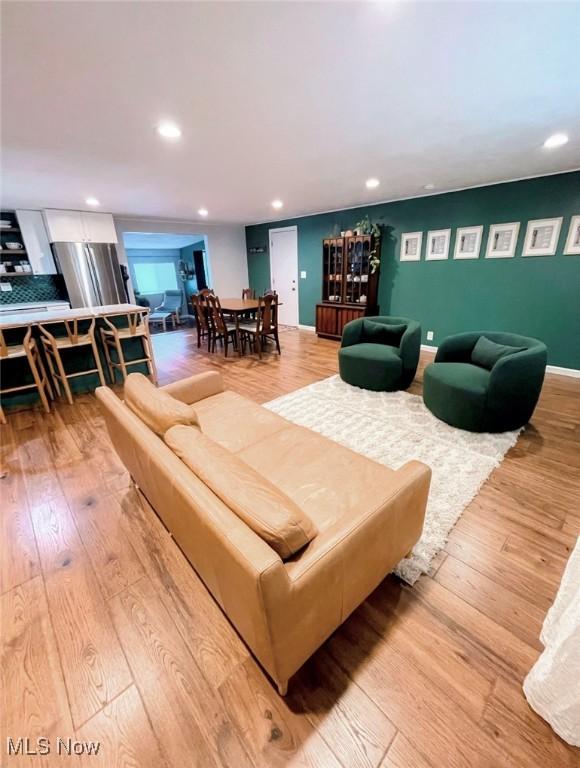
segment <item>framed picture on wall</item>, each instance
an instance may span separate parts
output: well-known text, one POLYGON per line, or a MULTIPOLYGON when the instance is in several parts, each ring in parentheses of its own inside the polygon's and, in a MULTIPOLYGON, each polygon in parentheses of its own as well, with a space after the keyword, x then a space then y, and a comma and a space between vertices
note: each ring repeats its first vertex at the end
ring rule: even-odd
POLYGON ((400 261, 420 261, 422 242, 422 232, 402 233, 401 240, 400 261))
POLYGON ((491 226, 490 228, 485 258, 510 258, 514 256, 519 232, 520 222, 511 222, 513 223, 496 224, 491 226))
POLYGON ((426 260, 444 260, 448 259, 451 229, 442 229, 428 232, 427 241, 426 260))
POLYGON ((454 259, 479 259, 483 230, 483 226, 475 226, 469 227, 458 228, 456 232, 456 236, 454 254, 454 259))
POLYGON ((572 217, 564 250, 564 253, 568 255, 580 254, 580 215, 576 215, 572 217))
POLYGON ((557 218, 529 221, 527 227, 523 251, 523 256, 551 256, 555 255, 562 222, 562 217, 557 218))

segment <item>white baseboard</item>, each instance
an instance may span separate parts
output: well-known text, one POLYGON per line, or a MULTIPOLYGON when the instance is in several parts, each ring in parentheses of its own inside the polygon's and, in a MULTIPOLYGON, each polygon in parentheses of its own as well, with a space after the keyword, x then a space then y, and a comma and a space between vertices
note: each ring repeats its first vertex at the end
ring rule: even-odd
POLYGON ((555 374, 562 375, 575 378, 580 378, 580 369, 575 369, 557 366, 551 365, 547 365, 546 370, 549 373, 555 374))
POLYGON ((308 325, 298 324, 298 328, 301 330, 303 330, 311 332, 315 332, 315 326, 308 325))
MULTIPOLYGON (((548 373, 566 376, 576 378, 580 378, 580 370, 578 369, 569 368, 552 365, 547 365, 546 370, 548 373)), ((421 344, 421 351, 436 352, 438 348, 432 345, 421 344)))

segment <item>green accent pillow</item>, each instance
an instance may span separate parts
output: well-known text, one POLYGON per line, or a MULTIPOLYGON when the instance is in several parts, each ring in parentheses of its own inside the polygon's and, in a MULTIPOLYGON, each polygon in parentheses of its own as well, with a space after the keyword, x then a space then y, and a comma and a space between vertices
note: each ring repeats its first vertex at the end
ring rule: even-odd
POLYGON ((471 355, 471 362, 490 371, 499 359, 517 352, 524 351, 526 347, 516 347, 500 344, 493 341, 482 335, 476 343, 471 355))
POLYGON ((389 325, 372 321, 371 319, 365 318, 363 322, 363 337, 365 342, 389 345, 399 348, 401 338, 407 328, 407 324, 391 324, 389 325))

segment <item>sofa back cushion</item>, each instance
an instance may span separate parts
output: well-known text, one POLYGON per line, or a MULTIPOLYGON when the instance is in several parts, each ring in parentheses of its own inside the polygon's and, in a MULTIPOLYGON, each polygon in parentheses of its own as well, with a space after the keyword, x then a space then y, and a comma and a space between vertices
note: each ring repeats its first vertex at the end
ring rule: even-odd
POLYGON ((168 430, 164 438, 167 445, 227 506, 285 560, 301 549, 315 537, 317 530, 310 518, 286 495, 241 459, 227 450, 195 428, 178 425, 168 430))
POLYGON ((166 392, 156 387, 147 377, 140 373, 132 373, 126 379, 124 389, 124 402, 153 432, 162 437, 168 429, 178 424, 199 427, 196 411, 192 405, 188 405, 176 399, 166 392))
POLYGON ((524 351, 526 347, 516 347, 497 343, 484 336, 480 336, 473 349, 471 356, 471 362, 490 371, 499 359, 514 353, 524 351))
POLYGON ((365 317, 363 324, 363 341, 367 343, 375 343, 393 346, 398 348, 402 337, 407 327, 406 324, 389 324, 377 322, 365 317))

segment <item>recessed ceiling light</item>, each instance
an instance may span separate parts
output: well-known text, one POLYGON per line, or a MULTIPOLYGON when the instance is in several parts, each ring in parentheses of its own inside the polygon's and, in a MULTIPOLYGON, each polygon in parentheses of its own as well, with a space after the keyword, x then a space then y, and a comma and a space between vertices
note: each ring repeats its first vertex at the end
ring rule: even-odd
POLYGON ((427 190, 432 190, 436 187, 435 186, 433 183, 429 183, 424 185, 424 189, 427 190))
POLYGON ((99 206, 100 204, 99 200, 97 198, 93 197, 90 197, 86 198, 85 203, 90 206, 99 206))
POLYGON ((274 209, 278 210, 282 208, 283 207, 283 203, 281 200, 277 199, 275 199, 271 204, 274 209))
POLYGON ((198 209, 198 214, 203 217, 207 217, 208 215, 208 210, 205 208, 202 208, 198 209))
POLYGON ((181 130, 178 125, 173 122, 169 121, 164 121, 158 125, 157 130, 159 134, 164 138, 169 139, 177 139, 181 137, 181 130))
POLYGON ((550 149, 559 147, 565 145, 569 139, 567 135, 563 133, 556 133, 547 138, 543 146, 550 149))
POLYGON ((379 180, 375 178, 369 178, 366 182, 366 187, 369 189, 373 189, 377 188, 380 184, 379 180))

